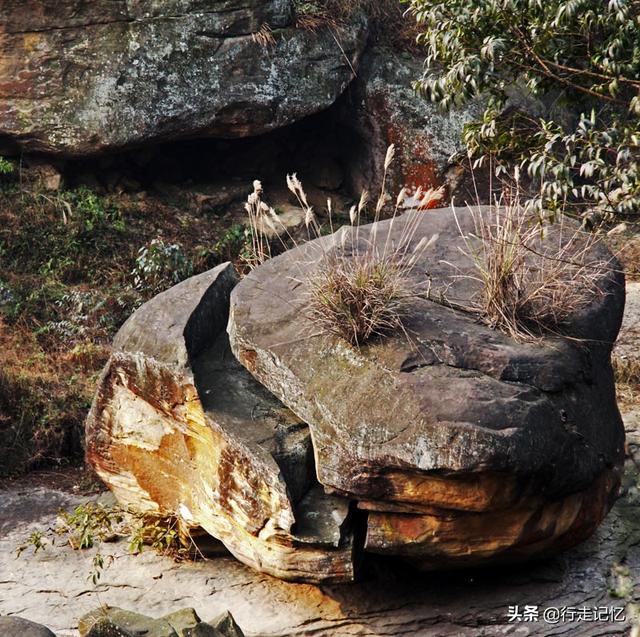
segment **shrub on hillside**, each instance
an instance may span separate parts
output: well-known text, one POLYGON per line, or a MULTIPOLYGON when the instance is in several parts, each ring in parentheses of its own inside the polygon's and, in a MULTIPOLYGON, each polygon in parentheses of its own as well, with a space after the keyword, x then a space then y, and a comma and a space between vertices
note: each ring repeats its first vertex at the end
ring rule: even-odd
POLYGON ((419 42, 427 49, 426 73, 416 85, 429 99, 445 107, 456 106, 482 94, 489 96, 483 118, 467 127, 464 140, 477 165, 490 158, 495 160, 497 173, 525 170, 537 188, 529 203, 543 212, 596 210, 604 216, 637 213, 640 207, 640 3, 636 0, 489 0, 406 0, 420 30, 419 42), (524 90, 554 103, 548 116, 540 118, 508 106, 510 94, 524 90))
POLYGON ((135 287, 142 292, 149 296, 156 294, 176 284, 192 275, 194 271, 193 264, 185 255, 181 246, 177 244, 169 244, 160 239, 154 239, 147 245, 142 247, 139 251, 135 266, 132 274, 135 287))

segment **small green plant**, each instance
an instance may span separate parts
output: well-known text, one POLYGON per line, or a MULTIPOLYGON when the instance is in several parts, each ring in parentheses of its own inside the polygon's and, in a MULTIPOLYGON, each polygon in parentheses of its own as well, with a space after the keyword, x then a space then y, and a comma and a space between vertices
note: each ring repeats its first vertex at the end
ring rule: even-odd
POLYGON ((187 258, 179 244, 169 244, 160 239, 155 239, 139 250, 134 269, 132 273, 134 285, 138 290, 149 295, 156 294, 169 287, 176 284, 192 275, 194 270, 192 261, 187 258))
POLYGON ((67 204, 62 206, 70 211, 71 220, 84 232, 91 233, 100 228, 109 227, 114 230, 119 231, 124 230, 124 224, 119 209, 109 203, 86 186, 82 186, 74 190, 62 193, 58 198, 67 204))
MULTIPOLYGON (((54 535, 64 539, 73 550, 83 550, 96 547, 100 544, 120 538, 127 538, 130 553, 141 553, 146 545, 161 553, 177 557, 186 555, 186 550, 178 531, 178 520, 173 518, 127 511, 118 506, 105 506, 98 503, 90 502, 76 507, 71 511, 60 511, 57 525, 54 530, 54 535)), ((43 533, 39 531, 34 531, 24 547, 20 547, 19 553, 29 546, 34 546, 36 552, 44 548, 47 541, 43 533)))
POLYGON ((21 554, 30 547, 32 547, 34 554, 37 554, 39 550, 45 550, 47 542, 46 541, 43 533, 39 530, 34 530, 29 537, 24 545, 19 546, 16 550, 16 557, 20 557, 21 554))
POLYGON ((222 236, 217 240, 213 247, 213 252, 223 259, 230 259, 238 253, 242 256, 246 251, 248 246, 249 232, 247 228, 243 224, 237 223, 232 226, 224 232, 222 236))
POLYGON ((114 535, 122 524, 124 520, 123 512, 118 507, 106 507, 99 504, 89 503, 76 507, 72 512, 60 511, 60 518, 61 522, 56 531, 60 535, 64 535, 72 549, 86 549, 114 535))
POLYGON ((0 176, 4 176, 13 174, 15 170, 14 164, 6 159, 0 156, 0 176))
POLYGON ((105 567, 105 562, 104 558, 101 553, 97 552, 94 556, 92 562, 92 570, 89 576, 90 581, 96 586, 101 578, 103 571, 105 567))
POLYGON ((187 549, 182 542, 177 529, 177 520, 157 517, 141 516, 138 521, 129 538, 129 552, 136 554, 141 553, 146 545, 150 546, 155 551, 162 554, 169 554, 175 557, 182 557, 187 554, 187 549))

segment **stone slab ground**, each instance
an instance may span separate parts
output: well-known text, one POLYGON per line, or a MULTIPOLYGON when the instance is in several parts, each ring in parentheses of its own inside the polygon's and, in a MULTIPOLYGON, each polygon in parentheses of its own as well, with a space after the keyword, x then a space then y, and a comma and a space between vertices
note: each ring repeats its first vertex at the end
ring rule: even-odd
POLYGON ((332 637, 363 635, 374 636, 417 635, 427 637, 492 637, 500 635, 539 636, 570 635, 580 637, 629 635, 630 623, 547 624, 542 622, 511 624, 506 620, 509 605, 570 606, 625 606, 628 601, 610 596, 611 589, 633 588, 629 602, 640 604, 640 496, 637 488, 640 457, 640 419, 628 419, 626 423, 632 460, 628 461, 625 492, 594 536, 584 544, 552 560, 515 569, 468 572, 451 575, 414 573, 385 561, 377 562, 359 583, 350 585, 317 586, 287 583, 252 571, 231 557, 221 557, 202 563, 180 564, 149 551, 135 557, 127 553, 126 542, 102 545, 101 551, 109 564, 97 588, 88 579, 95 550, 74 551, 67 547, 49 547, 35 555, 28 551, 17 559, 15 551, 33 529, 50 527, 59 507, 72 507, 84 498, 50 488, 14 485, 0 490, 0 614, 19 615, 49 626, 60 637, 75 637, 78 618, 100 605, 114 605, 157 617, 185 607, 194 607, 201 616, 210 617, 229 609, 247 635, 332 637), (612 568, 623 563, 629 574, 614 582, 612 568))

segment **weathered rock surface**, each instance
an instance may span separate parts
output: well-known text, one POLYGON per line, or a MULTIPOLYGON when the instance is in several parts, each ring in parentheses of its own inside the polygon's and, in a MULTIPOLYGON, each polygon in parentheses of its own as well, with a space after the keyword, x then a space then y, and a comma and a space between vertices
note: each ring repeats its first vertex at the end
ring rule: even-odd
POLYGON ((480 103, 473 103, 465 107, 443 112, 435 105, 417 94, 412 85, 423 73, 423 60, 407 53, 395 53, 385 48, 371 47, 363 57, 357 78, 350 86, 342 104, 341 119, 346 126, 352 128, 360 141, 357 151, 352 153, 350 169, 348 173, 351 188, 357 193, 364 189, 375 192, 381 185, 386 148, 393 143, 396 148, 396 161, 391 165, 388 186, 394 197, 404 187, 412 191, 420 186, 424 189, 445 184, 451 186, 449 194, 455 189, 455 183, 447 184, 447 171, 451 156, 462 150, 462 134, 464 125, 479 116, 482 110, 480 103))
POLYGON ((280 127, 330 106, 350 82, 366 40, 366 19, 359 15, 349 27, 338 31, 339 47, 331 31, 322 28, 316 34, 292 27, 292 0, 225 0, 211 4, 202 0, 171 0, 160 4, 151 0, 100 0, 89 3, 79 0, 4 0, 0 12, 0 149, 79 155, 158 141, 199 136, 232 137, 255 135, 280 127), (273 28, 274 45, 255 42, 253 36, 265 24, 273 28))
POLYGON ((47 627, 41 625, 19 617, 4 617, 0 616, 0 635, 3 637, 56 637, 47 627))
POLYGON ((222 614, 210 622, 202 622, 195 610, 191 608, 173 612, 161 618, 156 619, 134 612, 115 607, 101 607, 82 617, 79 622, 78 629, 81 637, 237 637, 244 637, 244 634, 235 621, 232 615, 228 612, 222 614))
MULTIPOLYGON (((361 227, 355 236, 349 228, 281 255, 256 269, 233 290, 229 328, 232 350, 249 371, 311 427, 319 482, 327 489, 358 501, 368 512, 366 551, 406 556, 428 568, 473 565, 488 561, 513 561, 566 548, 590 536, 609 509, 617 492, 624 448, 624 433, 616 402, 610 353, 621 323, 624 303, 624 277, 611 269, 601 276, 603 295, 571 319, 566 328, 572 339, 544 337, 539 343, 520 343, 477 322, 473 315, 435 302, 441 293, 464 306, 479 292, 471 259, 463 254, 464 245, 451 209, 411 214, 379 224, 375 241, 397 243, 415 214, 422 215, 408 250, 424 237, 439 236, 439 240, 422 253, 411 274, 417 285, 425 285, 429 276, 431 296, 416 296, 405 324, 407 335, 392 335, 358 349, 318 330, 306 310, 309 299, 305 276, 321 267, 324 251, 350 251, 352 243, 371 240, 372 226, 361 227)), ((469 210, 457 210, 458 221, 465 232, 474 230, 469 210)), ((592 256, 605 260, 611 256, 599 245, 592 256)))
POLYGON ((427 576, 416 574, 397 561, 381 560, 361 581, 350 585, 316 586, 289 583, 252 571, 230 556, 204 562, 185 563, 148 551, 132 556, 123 540, 80 552, 59 544, 34 554, 29 549, 16 560, 16 550, 36 528, 46 533, 60 507, 70 510, 87 499, 57 490, 54 481, 48 488, 36 487, 29 481, 0 485, 0 507, 4 529, 0 529, 0 614, 20 615, 51 627, 59 637, 78 637, 78 618, 101 605, 129 608, 153 617, 161 617, 190 605, 205 619, 229 609, 246 634, 275 637, 345 637, 358 635, 440 637, 502 637, 506 635, 604 637, 629 637, 633 620, 632 607, 640 603, 640 496, 638 490, 640 420, 627 422, 629 443, 635 458, 628 461, 624 493, 592 538, 558 557, 522 566, 427 576), (509 623, 507 616, 509 605, 549 607, 627 607, 625 621, 559 622, 555 625, 542 621, 509 623), (97 587, 88 578, 96 550, 105 558, 105 570, 97 587), (617 583, 614 574, 620 563, 629 571, 617 583), (621 598, 613 597, 624 589, 629 592, 621 598))
POLYGON ((175 517, 188 529, 202 529, 221 541, 237 558, 259 570, 286 579, 318 582, 351 580, 353 576, 353 541, 347 501, 324 493, 315 482, 311 441, 307 427, 246 372, 230 353, 226 331, 230 292, 238 279, 232 266, 227 264, 183 282, 144 305, 124 325, 114 341, 115 352, 106 366, 87 423, 87 458, 120 502, 137 510, 175 517))

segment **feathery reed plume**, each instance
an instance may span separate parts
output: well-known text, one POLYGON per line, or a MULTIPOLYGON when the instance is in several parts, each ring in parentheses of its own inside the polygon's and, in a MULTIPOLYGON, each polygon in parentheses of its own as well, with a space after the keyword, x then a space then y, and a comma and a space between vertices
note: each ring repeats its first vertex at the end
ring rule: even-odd
POLYGON ((473 261, 475 273, 469 276, 480 283, 480 293, 468 309, 478 314, 491 327, 502 330, 518 341, 535 340, 545 333, 562 334, 570 318, 604 294, 600 286, 603 277, 612 267, 611 261, 603 258, 594 249, 600 238, 578 227, 569 228, 564 220, 551 227, 541 227, 538 219, 528 214, 517 197, 507 200, 505 205, 493 204, 489 215, 472 212, 474 228, 472 233, 464 233, 458 224, 465 245, 464 252, 473 261))
MULTIPOLYGON (((413 271, 419 259, 437 240, 439 236, 423 237, 416 243, 415 238, 422 214, 413 209, 400 232, 394 232, 395 222, 408 193, 403 188, 396 198, 392 215, 383 229, 376 222, 365 232, 361 232, 360 221, 369 201, 369 192, 363 190, 357 203, 349 209, 349 220, 351 225, 343 228, 337 244, 327 249, 322 241, 317 265, 308 274, 308 269, 300 267, 300 280, 307 287, 309 298, 308 308, 309 317, 321 330, 335 335, 356 346, 363 345, 373 337, 404 330, 403 322, 421 283, 413 271), (382 239, 378 236, 381 231, 387 234, 382 239)), ((269 227, 278 220, 274 210, 261 201, 262 189, 260 182, 254 182, 254 191, 249 197, 246 207, 249 212, 254 260, 258 264, 262 256, 271 254, 269 246, 264 244, 262 228, 263 215, 269 220, 265 225, 269 227)), ((287 188, 296 198, 304 216, 306 229, 317 237, 321 236, 321 229, 301 183, 295 173, 286 177, 287 188)), ((385 155, 383 180, 375 209, 374 221, 379 221, 385 205, 392 199, 386 190, 388 172, 395 156, 395 149, 392 144, 385 155)), ((327 208, 332 232, 332 202, 328 199, 327 208)), ((428 191, 423 197, 437 198, 436 191, 428 191)))
POLYGON ((246 257, 247 265, 252 269, 256 267, 271 257, 271 247, 269 239, 266 235, 265 230, 265 226, 277 232, 274 222, 274 215, 277 221, 277 216, 274 210, 267 205, 261 198, 263 193, 263 187, 259 180, 253 181, 253 192, 248 196, 247 201, 244 206, 249 218, 249 231, 251 242, 251 246, 246 257))
POLYGON ((395 157, 395 145, 391 144, 387 149, 384 164, 384 168, 386 172, 392 163, 395 157))

